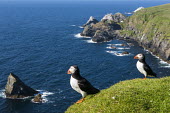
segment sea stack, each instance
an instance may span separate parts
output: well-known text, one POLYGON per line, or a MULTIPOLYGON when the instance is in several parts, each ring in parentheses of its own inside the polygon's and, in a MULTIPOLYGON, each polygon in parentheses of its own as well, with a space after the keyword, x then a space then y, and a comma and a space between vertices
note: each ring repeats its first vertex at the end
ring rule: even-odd
POLYGON ((8 75, 8 79, 5 89, 5 94, 7 98, 17 99, 20 98, 24 98, 29 96, 33 96, 39 92, 35 90, 26 85, 20 80, 18 76, 17 76, 12 73, 10 73, 9 77, 8 75))
POLYGON ((92 16, 91 15, 89 19, 86 23, 87 24, 85 24, 81 27, 84 27, 98 23, 99 21, 92 16))

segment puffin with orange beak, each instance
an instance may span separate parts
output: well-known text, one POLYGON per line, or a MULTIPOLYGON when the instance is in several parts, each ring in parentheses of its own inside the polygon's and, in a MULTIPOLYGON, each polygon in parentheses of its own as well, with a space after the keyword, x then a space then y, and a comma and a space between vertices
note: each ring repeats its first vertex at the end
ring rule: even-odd
POLYGON ((95 94, 101 91, 93 87, 90 83, 91 82, 89 82, 84 78, 80 75, 80 72, 78 66, 74 65, 75 66, 71 66, 68 71, 67 74, 71 74, 70 83, 71 87, 76 91, 82 95, 82 99, 79 100, 75 103, 79 103, 83 102, 86 96, 87 95, 91 94, 95 94))
POLYGON ((157 77, 156 74, 156 72, 155 74, 146 62, 145 63, 145 58, 144 54, 138 54, 133 58, 135 59, 139 59, 137 63, 136 62, 136 66, 140 73, 144 74, 144 78, 145 80, 147 76, 153 77, 157 77))

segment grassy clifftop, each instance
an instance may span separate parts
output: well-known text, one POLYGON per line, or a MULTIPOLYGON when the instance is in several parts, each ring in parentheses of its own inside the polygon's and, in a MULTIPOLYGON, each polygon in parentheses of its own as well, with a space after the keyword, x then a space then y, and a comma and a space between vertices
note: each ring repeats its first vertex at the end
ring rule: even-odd
POLYGON ((141 46, 150 51, 155 55, 159 56, 162 59, 168 62, 170 62, 170 4, 166 4, 164 5, 163 5, 147 8, 138 11, 133 15, 129 17, 122 23, 121 22, 122 29, 120 32, 120 36, 123 37, 129 37, 133 39, 138 42, 141 46))
POLYGON ((167 4, 163 5, 147 8, 141 10, 137 12, 133 15, 128 18, 125 22, 123 26, 124 28, 124 32, 128 32, 125 30, 130 30, 130 29, 132 30, 127 33, 132 36, 137 35, 141 35, 145 34, 148 39, 151 40, 153 39, 151 38, 158 36, 163 39, 170 39, 170 8, 170 4, 167 4), (137 34, 133 31, 135 31, 139 34, 137 34))
POLYGON ((103 90, 99 93, 95 95, 88 95, 84 102, 79 104, 75 104, 71 106, 67 109, 66 113, 166 113, 170 112, 170 98, 169 100, 170 94, 170 77, 164 77, 166 78, 154 79, 145 79, 147 80, 139 79, 129 80, 120 82, 114 85, 107 89, 103 90))

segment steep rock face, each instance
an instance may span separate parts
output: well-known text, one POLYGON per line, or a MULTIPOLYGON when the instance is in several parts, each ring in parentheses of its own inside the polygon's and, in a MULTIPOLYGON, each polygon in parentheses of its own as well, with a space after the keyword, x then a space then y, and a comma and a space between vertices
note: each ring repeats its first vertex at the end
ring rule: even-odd
POLYGON ((99 22, 96 24, 90 26, 86 26, 81 34, 83 36, 85 36, 92 37, 92 41, 96 42, 100 42, 112 40, 116 35, 115 31, 118 30, 122 29, 121 28, 120 25, 114 22, 108 20, 104 20, 100 22, 99 22))
MULTIPOLYGON (((112 40, 112 39, 117 37, 117 30, 120 30, 121 28, 122 27, 118 24, 126 19, 126 15, 125 17, 124 15, 120 13, 116 13, 115 15, 109 14, 105 15, 100 22, 98 22, 94 24, 95 23, 88 25, 90 24, 86 25, 85 25, 84 29, 81 34, 81 36, 85 36, 92 37, 92 41, 97 42, 103 42, 107 41, 112 40)), ((92 16, 91 19, 88 20, 93 20, 92 16)), ((91 21, 86 22, 88 23, 91 21)))
POLYGON ((112 14, 108 14, 104 16, 101 20, 101 21, 106 20, 113 21, 118 23, 123 22, 126 18, 126 16, 120 13, 117 13, 113 15, 112 14))
POLYGON ((17 76, 12 73, 11 73, 8 78, 8 79, 5 89, 5 94, 7 98, 14 98, 12 99, 22 98, 30 96, 35 96, 33 95, 38 93, 39 92, 35 90, 24 84, 17 76))
POLYGON ((120 13, 117 13, 113 15, 114 22, 115 22, 119 23, 124 21, 125 19, 126 21, 126 16, 120 13))
POLYGON ((170 4, 165 4, 167 5, 164 5, 153 7, 143 9, 138 11, 124 22, 123 29, 120 33, 120 36, 123 37, 129 37, 135 40, 143 47, 149 50, 154 54, 167 61, 168 62, 170 62, 170 30, 169 32, 170 26, 170 12, 169 14, 170 8, 170 4))
POLYGON ((86 21, 86 25, 85 23, 82 27, 84 27, 98 23, 99 21, 92 16, 91 16, 87 22, 86 21))

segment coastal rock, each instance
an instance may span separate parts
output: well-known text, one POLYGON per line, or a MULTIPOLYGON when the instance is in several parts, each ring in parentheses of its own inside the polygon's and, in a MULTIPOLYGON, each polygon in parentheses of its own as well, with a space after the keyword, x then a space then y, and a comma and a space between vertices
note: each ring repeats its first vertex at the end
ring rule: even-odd
POLYGON ((86 25, 85 23, 82 27, 84 27, 98 23, 99 21, 92 16, 91 16, 87 22, 86 21, 86 25))
POLYGON ((120 13, 117 13, 113 15, 113 18, 114 22, 118 22, 119 23, 124 21, 127 17, 124 15, 120 13))
POLYGON ((129 54, 129 52, 125 51, 121 53, 122 55, 129 54))
POLYGON ((107 20, 104 20, 102 21, 90 26, 86 26, 81 34, 81 36, 85 36, 92 37, 92 41, 97 42, 101 42, 108 41, 114 38, 115 36, 116 38, 116 30, 120 30, 121 29, 120 25, 114 22, 111 22, 107 20))
POLYGON ((118 23, 123 22, 126 18, 126 16, 118 12, 119 13, 113 14, 115 15, 109 14, 105 15, 101 20, 101 21, 106 20, 113 21, 118 23))
POLYGON ((36 103, 39 103, 43 102, 42 95, 43 94, 38 94, 31 100, 36 103))
POLYGON ((10 73, 9 77, 8 75, 8 79, 5 89, 5 94, 7 98, 17 99, 18 98, 24 98, 30 96, 35 96, 33 95, 38 93, 39 92, 35 90, 24 84, 17 76, 12 73, 10 73))
POLYGON ((112 37, 110 37, 108 33, 105 31, 97 30, 95 33, 95 34, 92 39, 92 41, 97 42, 101 42, 108 41, 112 39, 112 37))
POLYGON ((113 21, 114 19, 112 14, 106 14, 101 20, 101 21, 106 20, 108 20, 113 21))

